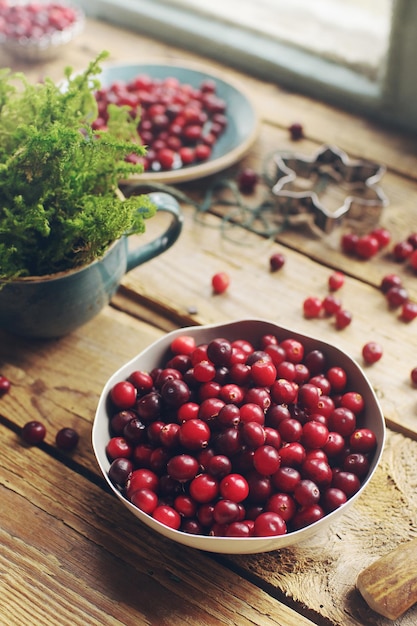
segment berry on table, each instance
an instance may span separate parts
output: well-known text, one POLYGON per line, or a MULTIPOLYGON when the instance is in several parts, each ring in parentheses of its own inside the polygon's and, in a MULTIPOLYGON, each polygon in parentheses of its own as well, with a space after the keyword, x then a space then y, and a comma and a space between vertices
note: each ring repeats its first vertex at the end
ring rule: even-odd
POLYGON ((257 172, 250 168, 245 168, 239 175, 237 180, 238 184, 239 191, 243 194, 252 194, 254 191, 259 179, 257 172))
POLYGON ((286 260, 284 255, 282 253, 278 252, 271 255, 269 260, 270 270, 272 272, 278 271, 280 269, 284 266, 286 260))
POLYGON ((410 375, 412 383, 416 386, 417 386, 417 367, 414 367, 411 371, 410 375))
POLYGON ((304 130, 302 124, 298 122, 293 122, 289 127, 290 136, 293 141, 297 141, 303 138, 304 136, 304 130))
POLYGON ((362 355, 366 364, 373 364, 380 360, 383 354, 383 350, 381 346, 376 342, 371 341, 365 344, 362 349, 362 355))
POLYGON ((358 256, 362 259, 367 260, 371 258, 376 255, 380 248, 378 239, 374 235, 369 234, 359 237, 355 246, 355 251, 358 256))
POLYGON ((74 449, 77 445, 79 440, 79 434, 74 429, 69 427, 65 427, 58 431, 55 438, 56 443, 57 447, 63 450, 70 451, 74 449))
POLYGON ((335 318, 335 325, 337 330, 342 330, 348 326, 349 326, 352 321, 352 314, 347 310, 343 309, 339 309, 336 313, 335 318))
POLYGON ((400 320, 406 322, 410 322, 417 317, 417 303, 408 300, 408 301, 404 302, 402 306, 400 316, 399 315, 400 320))
POLYGON ((23 427, 21 434, 22 438, 27 444, 31 445, 35 445, 43 441, 46 435, 46 429, 44 425, 40 422, 36 420, 33 420, 26 423, 23 427))
POLYGON ((343 272, 339 271, 335 271, 329 276, 328 281, 328 286, 330 291, 336 291, 338 290, 344 285, 345 279, 343 272))
POLYGON ((11 384, 9 380, 5 376, 1 375, 0 376, 0 397, 6 394, 10 390, 11 384))
POLYGON ((323 303, 321 298, 314 296, 310 296, 305 299, 303 303, 303 307, 304 317, 308 319, 311 319, 319 317, 322 311, 323 307, 323 303))
POLYGON ((215 294, 221 294, 225 292, 228 288, 230 284, 230 279, 229 275, 225 272, 220 272, 213 275, 212 280, 212 287, 215 294))

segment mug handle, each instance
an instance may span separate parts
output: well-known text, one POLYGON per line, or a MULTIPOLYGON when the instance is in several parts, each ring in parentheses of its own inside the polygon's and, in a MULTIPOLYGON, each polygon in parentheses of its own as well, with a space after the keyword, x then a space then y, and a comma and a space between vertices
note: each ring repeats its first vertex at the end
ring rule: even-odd
POLYGON ((130 271, 139 265, 151 260, 165 251, 175 243, 181 232, 183 224, 183 216, 179 205, 176 199, 168 193, 162 192, 153 192, 148 194, 152 201, 156 206, 158 212, 161 211, 170 213, 172 217, 170 224, 164 232, 153 240, 144 245, 128 251, 127 256, 127 265, 126 272, 130 271))

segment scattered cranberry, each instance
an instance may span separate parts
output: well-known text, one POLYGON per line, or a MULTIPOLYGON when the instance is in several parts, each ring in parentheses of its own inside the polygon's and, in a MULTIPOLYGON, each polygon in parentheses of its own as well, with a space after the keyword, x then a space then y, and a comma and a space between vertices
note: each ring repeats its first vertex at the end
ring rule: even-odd
POLYGON ((225 272, 220 272, 213 275, 212 280, 212 287, 215 294, 221 294, 225 292, 228 288, 230 284, 230 279, 229 275, 225 272))
POLYGON ((253 169, 249 168, 245 168, 238 176, 238 185, 239 189, 242 194, 252 194, 254 191, 259 179, 258 174, 253 169))
POLYGON ((417 232, 413 232, 408 236, 407 241, 412 245, 414 249, 417 249, 417 232))
POLYGON ((382 278, 380 286, 381 291, 385 294, 388 292, 391 287, 402 287, 402 281, 401 277, 396 274, 391 273, 391 274, 386 275, 382 278))
POLYGON ((271 272, 273 272, 277 271, 283 267, 286 261, 285 256, 281 253, 277 252, 277 253, 272 254, 269 260, 269 263, 271 272))
POLYGON ((406 322, 410 322, 413 320, 417 317, 417 303, 411 301, 407 301, 403 303, 401 310, 400 316, 399 316, 402 321, 406 322))
POLYGON ((368 364, 373 364, 379 360, 380 360, 383 354, 383 349, 378 343, 374 342, 368 342, 363 346, 362 353, 364 360, 368 364))
POLYGON ((362 259, 367 260, 371 258, 376 255, 380 248, 378 239, 374 235, 369 234, 359 237, 356 243, 355 250, 356 254, 362 259))
POLYGON ((409 257, 408 262, 411 268, 416 272, 417 272, 417 250, 415 247, 409 257))
POLYGON ((63 450, 70 451, 74 449, 77 445, 79 440, 79 436, 77 432, 73 429, 69 427, 66 427, 58 431, 55 439, 57 447, 63 450))
POLYGON ((328 286, 330 291, 336 291, 340 289, 344 284, 345 281, 345 277, 343 273, 339 271, 335 271, 329 276, 328 281, 328 286))
POLYGON ((46 433, 46 429, 44 425, 38 421, 34 420, 26 423, 23 428, 21 435, 23 440, 30 445, 35 445, 43 441, 45 437, 46 433))
POLYGON ((304 130, 302 124, 298 122, 294 122, 289 126, 289 130, 291 138, 293 141, 297 141, 303 138, 304 136, 304 130))
POLYGON ((188 533, 232 537, 275 536, 296 530, 313 523, 345 503, 359 488, 368 471, 377 443, 375 434, 364 425, 365 398, 357 391, 349 387, 347 374, 342 367, 328 364, 326 356, 321 350, 307 349, 295 336, 281 340, 270 334, 260 337, 257 346, 244 339, 229 340, 223 337, 212 338, 207 344, 198 345, 187 335, 175 337, 163 362, 150 372, 132 372, 127 381, 135 381, 136 400, 133 409, 120 409, 114 401, 125 388, 116 383, 109 393, 109 423, 111 436, 105 447, 110 462, 109 478, 115 487, 142 511, 168 527, 188 533), (150 389, 146 383, 149 375, 154 383, 150 389))
POLYGON ((352 315, 349 311, 344 309, 339 309, 341 310, 338 310, 335 316, 335 326, 337 330, 342 330, 348 326, 349 326, 352 321, 352 315))
POLYGON ((355 253, 356 249, 356 245, 359 238, 355 233, 346 233, 342 235, 341 242, 342 251, 347 254, 351 255, 351 254, 355 253))
POLYGON ((372 230, 370 234, 370 235, 377 239, 379 245, 379 249, 382 249, 389 245, 391 241, 391 235, 388 229, 381 227, 372 230))
POLYGON ((307 319, 311 319, 319 317, 323 309, 323 303, 321 298, 313 296, 309 296, 304 300, 303 305, 303 309, 304 315, 307 319))
POLYGON ((398 262, 402 262, 409 258, 412 253, 414 249, 411 243, 410 244, 407 240, 401 241, 395 244, 393 248, 392 253, 394 260, 398 262))
POLYGON ((9 392, 11 385, 10 381, 4 376, 0 374, 0 397, 4 395, 9 392))
POLYGON ((407 290, 403 287, 394 285, 393 287, 389 288, 385 295, 388 305, 392 308, 397 308, 403 305, 408 299, 408 294, 407 290))
POLYGON ((416 367, 412 369, 410 375, 412 383, 417 386, 417 367, 416 367))

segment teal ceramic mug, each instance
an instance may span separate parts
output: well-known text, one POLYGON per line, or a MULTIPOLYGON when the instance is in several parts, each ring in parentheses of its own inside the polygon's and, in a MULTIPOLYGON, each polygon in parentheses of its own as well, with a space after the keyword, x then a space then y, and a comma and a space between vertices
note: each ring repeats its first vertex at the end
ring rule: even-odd
POLYGON ((127 235, 112 244, 104 256, 88 265, 81 268, 49 276, 21 278, 0 286, 0 329, 22 336, 42 338, 56 338, 68 334, 94 317, 107 305, 117 289, 125 273, 161 254, 173 245, 181 233, 183 221, 181 210, 175 198, 167 193, 154 192, 149 194, 158 211, 167 212, 171 217, 170 223, 164 232, 151 241, 129 250, 127 235))

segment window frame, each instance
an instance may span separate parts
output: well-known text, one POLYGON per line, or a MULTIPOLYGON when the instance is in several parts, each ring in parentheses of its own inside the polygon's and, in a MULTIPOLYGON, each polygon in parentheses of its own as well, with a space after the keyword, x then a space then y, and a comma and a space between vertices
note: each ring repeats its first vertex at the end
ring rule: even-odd
POLYGON ((284 87, 407 131, 417 131, 417 82, 415 78, 415 67, 417 56, 417 2, 413 0, 394 0, 389 44, 386 65, 379 82, 375 82, 353 70, 287 44, 235 27, 171 4, 163 0, 78 0, 79 4, 89 16, 121 26, 227 64, 264 80, 274 82, 284 87))

